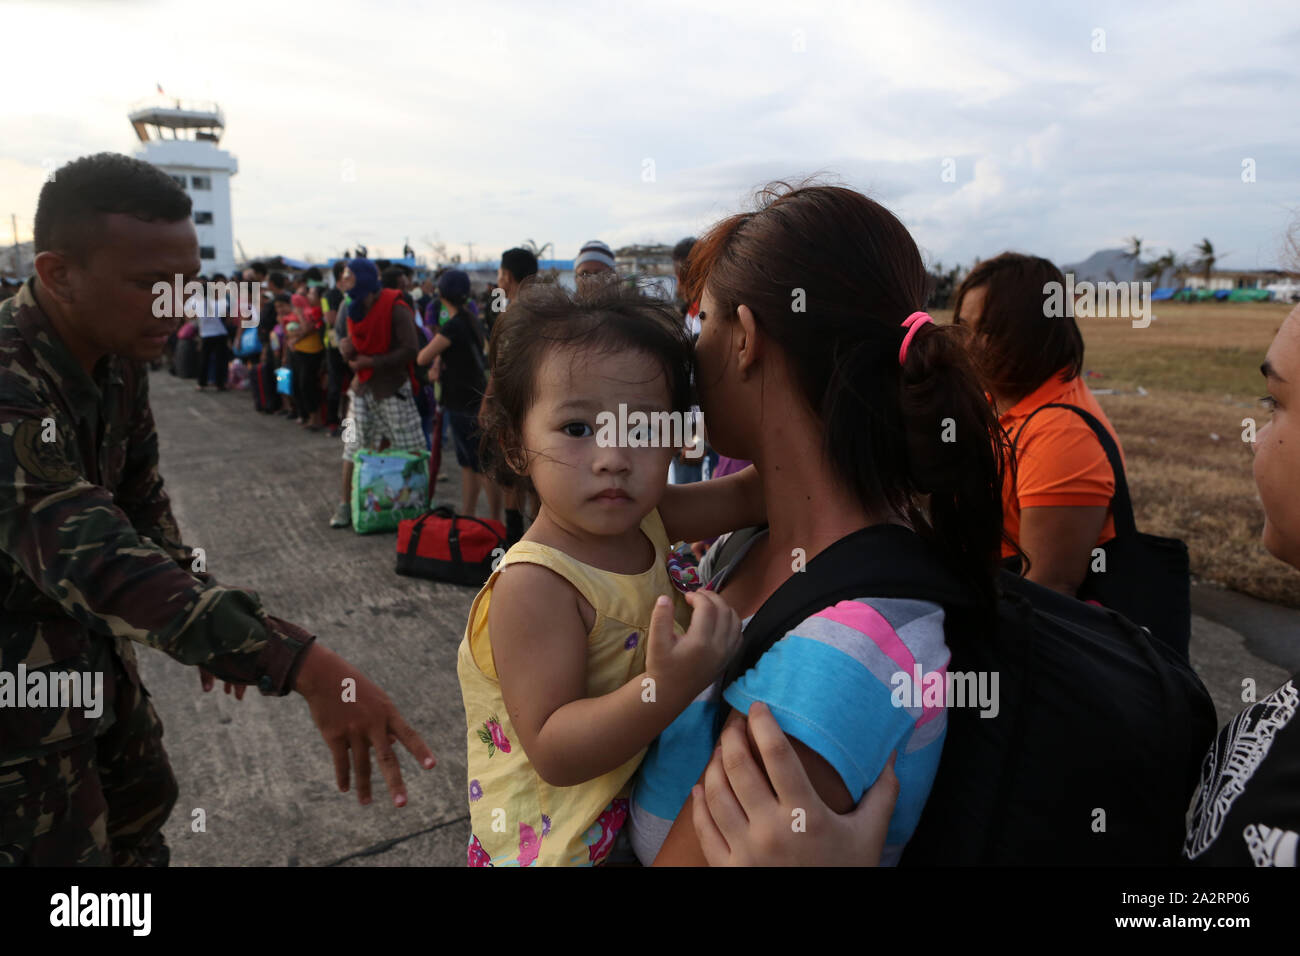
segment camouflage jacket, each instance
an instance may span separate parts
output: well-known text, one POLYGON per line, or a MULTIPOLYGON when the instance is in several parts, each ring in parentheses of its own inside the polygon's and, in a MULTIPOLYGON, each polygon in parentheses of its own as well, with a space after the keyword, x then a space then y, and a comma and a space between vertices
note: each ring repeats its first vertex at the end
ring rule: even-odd
POLYGON ((0 688, 34 672, 102 674, 102 713, 91 717, 83 707, 33 706, 45 702, 30 694, 19 707, 0 693, 0 766, 58 750, 106 730, 114 718, 114 673, 119 666, 133 683, 139 684, 132 641, 155 647, 184 664, 202 665, 221 679, 257 685, 264 694, 289 694, 298 662, 314 637, 298 626, 267 616, 254 592, 220 585, 197 567, 192 550, 183 544, 158 469, 158 439, 148 397, 148 372, 142 365, 111 355, 100 360, 91 378, 69 353, 33 295, 34 277, 0 307, 0 688))

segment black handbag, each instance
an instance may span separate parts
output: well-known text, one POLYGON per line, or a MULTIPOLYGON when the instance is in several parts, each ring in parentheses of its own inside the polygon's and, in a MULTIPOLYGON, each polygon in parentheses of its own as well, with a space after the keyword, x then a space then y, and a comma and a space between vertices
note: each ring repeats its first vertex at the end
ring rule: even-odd
POLYGON ((1123 463, 1113 436, 1097 418, 1086 410, 1070 404, 1048 403, 1028 415, 1016 435, 1017 443, 1030 419, 1045 408, 1066 408, 1077 414, 1091 427, 1107 456, 1113 470, 1115 487, 1111 507, 1116 536, 1100 547, 1104 553, 1101 563, 1094 557, 1078 595, 1081 600, 1092 600, 1127 617, 1187 660, 1191 628, 1190 589, 1190 565, 1187 545, 1181 540, 1140 533, 1136 527, 1123 463), (1104 570, 1092 570, 1100 563, 1104 570))

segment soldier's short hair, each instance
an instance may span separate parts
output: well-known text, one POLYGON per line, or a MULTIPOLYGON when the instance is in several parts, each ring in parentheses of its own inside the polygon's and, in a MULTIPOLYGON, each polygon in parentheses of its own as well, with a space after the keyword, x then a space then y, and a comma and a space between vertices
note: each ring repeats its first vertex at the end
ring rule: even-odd
POLYGON ((100 239, 101 231, 95 227, 99 217, 111 214, 127 214, 144 221, 174 222, 190 217, 192 199, 173 178, 154 165, 117 153, 104 152, 79 158, 59 168, 41 189, 36 210, 34 229, 34 252, 57 251, 84 261, 100 239))

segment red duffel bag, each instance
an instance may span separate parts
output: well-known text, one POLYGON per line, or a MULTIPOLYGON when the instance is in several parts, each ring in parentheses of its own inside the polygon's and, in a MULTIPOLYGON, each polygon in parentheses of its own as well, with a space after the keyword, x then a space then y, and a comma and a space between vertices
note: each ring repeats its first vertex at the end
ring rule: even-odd
POLYGON ((398 574, 478 587, 482 586, 490 575, 495 561, 505 554, 506 529, 500 521, 457 515, 450 507, 440 506, 415 518, 401 521, 398 527, 396 570, 398 574))

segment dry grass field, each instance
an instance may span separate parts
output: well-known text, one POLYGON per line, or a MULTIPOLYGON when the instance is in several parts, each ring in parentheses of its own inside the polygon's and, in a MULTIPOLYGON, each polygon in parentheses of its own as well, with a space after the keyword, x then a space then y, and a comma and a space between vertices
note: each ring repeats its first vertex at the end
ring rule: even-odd
POLYGON ((1134 329, 1128 319, 1078 319, 1086 344, 1085 368, 1093 390, 1115 389, 1116 393, 1097 396, 1119 435, 1126 458, 1139 530, 1187 541, 1194 575, 1269 601, 1300 607, 1300 574, 1271 557, 1259 543, 1263 517, 1252 479, 1250 447, 1242 441, 1243 419, 1250 417, 1262 428, 1269 415, 1258 403, 1265 390, 1259 366, 1275 333, 1292 307, 1282 303, 1154 303, 1155 320, 1146 329, 1134 329))

